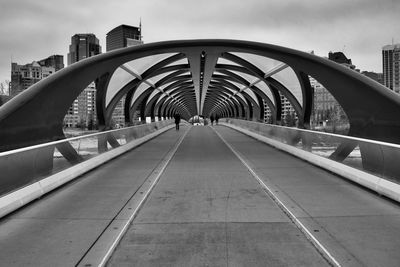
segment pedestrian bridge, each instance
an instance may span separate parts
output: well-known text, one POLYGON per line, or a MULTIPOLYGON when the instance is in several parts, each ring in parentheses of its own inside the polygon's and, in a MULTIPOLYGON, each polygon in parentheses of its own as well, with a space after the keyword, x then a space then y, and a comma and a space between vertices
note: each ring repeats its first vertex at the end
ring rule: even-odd
MULTIPOLYGON (((321 149, 319 143, 306 151, 283 142, 280 150, 271 138, 269 145, 261 136, 242 127, 246 122, 237 121, 211 126, 193 126, 183 123, 179 132, 170 124, 151 134, 153 138, 141 137, 112 150, 96 156, 91 156, 94 135, 70 140, 88 160, 72 166, 55 153, 54 166, 56 173, 14 192, 18 202, 10 205, 18 206, 32 199, 30 204, 11 213, 0 221, 1 262, 6 266, 104 266, 169 266, 370 266, 398 266, 400 259, 398 252, 400 232, 400 207, 397 202, 359 185, 356 180, 373 183, 376 189, 380 182, 366 179, 371 175, 356 169, 360 158, 356 154, 348 159, 348 166, 322 157, 322 152, 333 148, 326 142, 326 149, 321 149), (324 160, 344 166, 339 168, 342 176, 322 168, 324 160), (136 142, 133 148, 111 160, 117 151, 136 142), (307 154, 303 159, 289 154, 293 152, 307 154), (62 183, 66 183, 61 188, 49 191, 62 183), (108 162, 101 164, 103 156, 108 162), (142 139, 147 141, 139 145, 142 139)), ((28 151, 21 150, 19 159, 28 151)), ((137 137, 143 130, 135 129, 137 137)), ((36 147, 37 153, 44 147, 36 147)), ((125 129, 124 136, 129 136, 125 129)))
POLYGON ((400 243, 400 171, 398 162, 400 125, 398 118, 400 103, 398 96, 386 88, 353 71, 313 55, 272 45, 232 40, 193 40, 164 42, 117 50, 76 63, 36 84, 0 108, 0 220, 1 264, 7 266, 269 266, 397 266, 400 262, 398 250, 400 243), (345 111, 350 123, 349 136, 321 133, 309 130, 313 96, 309 76, 317 79, 333 94, 345 111), (97 116, 101 132, 80 137, 66 138, 62 128, 63 117, 73 101, 88 84, 94 81, 97 89, 97 116), (111 130, 112 114, 121 97, 125 97, 125 123, 133 124, 138 113, 142 120, 150 116, 152 123, 111 130), (282 96, 295 108, 298 128, 282 126, 282 96), (218 125, 195 126, 187 122, 192 116, 220 116, 218 125), (178 112, 183 118, 180 129, 176 132, 172 118, 178 112), (270 123, 261 123, 269 115, 270 123), (264 113, 264 103, 271 114, 264 113), (271 65, 267 58, 278 61, 271 65))

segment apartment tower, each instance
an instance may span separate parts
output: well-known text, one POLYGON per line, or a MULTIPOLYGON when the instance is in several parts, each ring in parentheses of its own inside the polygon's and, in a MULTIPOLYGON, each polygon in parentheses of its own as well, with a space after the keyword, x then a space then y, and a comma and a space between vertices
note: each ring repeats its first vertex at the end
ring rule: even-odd
MULTIPOLYGON (((94 81, 86 87, 73 103, 67 113, 64 119, 64 125, 67 127, 71 127, 86 128, 90 130, 96 127, 97 123, 96 102, 96 90, 95 83, 94 81)), ((99 43, 99 39, 92 33, 87 33, 83 34, 76 34, 71 37, 71 45, 69 46, 68 61, 68 65, 69 65, 89 57, 101 54, 101 47, 99 43)))
POLYGON ((393 45, 387 45, 382 48, 383 71, 383 83, 384 85, 397 93, 400 93, 400 44, 395 44, 393 45))

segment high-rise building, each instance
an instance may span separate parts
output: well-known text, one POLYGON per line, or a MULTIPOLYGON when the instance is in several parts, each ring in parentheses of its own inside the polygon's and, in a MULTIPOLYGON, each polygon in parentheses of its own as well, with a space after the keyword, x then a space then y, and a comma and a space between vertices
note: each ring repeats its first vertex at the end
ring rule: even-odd
MULTIPOLYGON (((120 48, 134 46, 143 44, 141 32, 141 22, 139 26, 140 27, 136 27, 127 25, 121 25, 113 29, 107 33, 106 40, 106 50, 109 51, 120 48)), ((117 104, 112 115, 113 127, 121 127, 125 126, 124 107, 125 99, 125 95, 117 104)))
POLYGON ((263 98, 262 102, 263 100, 264 114, 264 123, 272 123, 272 114, 270 109, 266 101, 263 98))
POLYGON ((15 63, 11 63, 11 82, 10 95, 13 97, 17 95, 31 86, 42 79, 42 67, 35 61, 29 64, 21 65, 15 63))
POLYGON ((363 71, 360 73, 376 81, 381 84, 383 84, 383 74, 381 73, 377 73, 370 71, 363 71))
POLYGON ((281 112, 282 124, 288 126, 294 126, 297 119, 297 115, 292 105, 288 99, 282 94, 280 92, 281 104, 281 112))
MULTIPOLYGON (((313 112, 311 120, 313 124, 320 125, 326 124, 327 119, 333 118, 335 114, 342 119, 346 117, 345 113, 337 101, 327 89, 313 77, 309 76, 311 86, 314 90, 313 112)), ((293 126, 294 122, 298 120, 298 118, 294 108, 286 97, 281 94, 281 114, 282 124, 285 125, 293 126)), ((349 59, 341 52, 329 52, 329 59, 345 66, 353 70, 358 71, 352 63, 351 59, 349 59)), ((264 123, 272 123, 271 112, 266 102, 264 100, 264 123)), ((311 53, 314 54, 313 50, 311 53)))
POLYGON ((106 38, 106 51, 110 51, 115 49, 143 44, 141 33, 141 25, 138 27, 131 26, 127 25, 121 25, 117 27, 108 32, 106 38))
POLYGON ((64 125, 67 127, 76 127, 87 128, 90 130, 94 128, 97 123, 96 102, 96 90, 94 81, 88 87, 84 89, 73 103, 67 113, 64 119, 64 125))
MULTIPOLYGON (((341 106, 329 91, 320 83, 312 77, 310 77, 310 82, 311 86, 314 90, 314 95, 312 121, 317 125, 326 125, 326 121, 335 120, 338 122, 346 122, 346 116, 341 106)), ((331 60, 344 66, 352 70, 357 71, 356 66, 352 64, 351 58, 349 59, 341 52, 329 52, 328 56, 329 60, 331 60)))
MULTIPOLYGON (((88 87, 84 89, 73 103, 67 113, 64 119, 64 125, 67 127, 78 127, 92 129, 97 125, 96 104, 96 91, 95 84, 93 81, 88 87)), ((68 55, 68 65, 69 65, 84 59, 101 53, 101 47, 98 40, 94 34, 75 34, 71 39, 71 43, 68 55)))
POLYGON ((62 55, 54 55, 39 61, 35 61, 31 63, 23 65, 20 65, 16 63, 11 63, 11 71, 10 96, 13 97, 18 94, 42 79, 47 77, 52 74, 64 67, 62 55))
POLYGON ((72 64, 86 58, 96 55, 101 54, 101 47, 99 43, 99 39, 93 34, 87 33, 89 34, 76 34, 71 37, 71 45, 69 46, 68 61, 68 65, 72 64))
POLYGON ((61 55, 53 55, 45 59, 39 60, 38 62, 41 66, 50 67, 54 67, 56 72, 57 71, 63 68, 64 68, 64 63, 63 56, 61 55))
POLYGON ((354 70, 355 69, 355 65, 353 65, 351 59, 349 59, 345 56, 343 52, 329 52, 328 56, 329 60, 331 60, 335 62, 345 66, 349 68, 354 70))
POLYGON ((337 103, 336 99, 335 99, 325 87, 315 79, 311 77, 310 78, 310 82, 311 86, 314 90, 314 107, 316 110, 325 111, 333 108, 337 103))
POLYGON ((310 83, 314 91, 313 111, 312 116, 312 121, 317 125, 321 125, 325 124, 327 119, 329 119, 331 113, 339 104, 329 91, 320 83, 312 77, 310 77, 310 83))
POLYGON ((383 83, 384 85, 397 93, 400 93, 400 44, 395 44, 393 45, 387 45, 382 48, 383 71, 383 83))

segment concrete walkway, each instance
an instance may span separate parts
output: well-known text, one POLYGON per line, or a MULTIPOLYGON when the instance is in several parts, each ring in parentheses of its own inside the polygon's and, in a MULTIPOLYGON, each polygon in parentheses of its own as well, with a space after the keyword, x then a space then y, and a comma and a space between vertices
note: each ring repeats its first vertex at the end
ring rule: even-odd
POLYGON ((171 130, 98 168, 78 179, 47 195, 41 199, 1 220, 0 225, 0 266, 75 266, 96 241, 106 228, 153 170, 175 144, 184 131, 177 132, 171 130))
POLYGON ((304 224, 310 229, 320 242, 326 246, 331 254, 344 266, 400 266, 400 205, 326 171, 272 148, 227 127, 216 127, 217 131, 248 161, 252 168, 304 224))
MULTIPOLYGON (((306 237, 268 195, 237 156, 230 150, 217 134, 221 135, 246 162, 250 167, 327 249, 342 266, 400 266, 400 205, 390 201, 334 175, 223 126, 197 126, 191 128, 122 239, 108 262, 109 266, 326 266, 327 262, 306 237)), ((0 266, 73 266, 79 263, 91 248, 95 247, 133 196, 144 192, 137 191, 157 169, 160 163, 173 148, 187 128, 183 126, 180 131, 171 130, 38 200, 0 221, 0 266)))
POLYGON ((192 127, 189 133, 184 140, 158 183, 121 242, 109 262, 109 266, 276 266, 321 266, 328 265, 312 245, 272 200, 266 194, 240 161, 221 140, 210 127, 192 127))

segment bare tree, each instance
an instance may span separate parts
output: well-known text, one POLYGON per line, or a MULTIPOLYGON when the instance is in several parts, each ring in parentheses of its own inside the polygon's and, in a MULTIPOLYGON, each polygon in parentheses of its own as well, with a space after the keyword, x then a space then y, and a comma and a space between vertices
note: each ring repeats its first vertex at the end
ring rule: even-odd
POLYGON ((0 94, 3 95, 8 95, 9 93, 9 85, 10 81, 9 80, 5 80, 2 82, 0 82, 0 94))
POLYGON ((4 95, 6 90, 5 86, 4 85, 2 81, 0 84, 0 95, 4 95))

